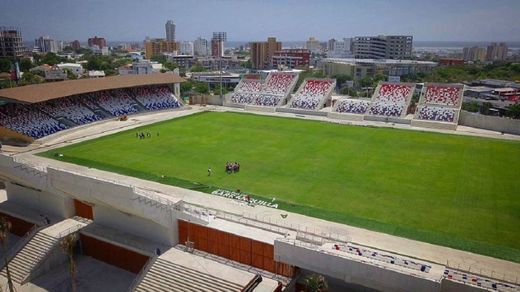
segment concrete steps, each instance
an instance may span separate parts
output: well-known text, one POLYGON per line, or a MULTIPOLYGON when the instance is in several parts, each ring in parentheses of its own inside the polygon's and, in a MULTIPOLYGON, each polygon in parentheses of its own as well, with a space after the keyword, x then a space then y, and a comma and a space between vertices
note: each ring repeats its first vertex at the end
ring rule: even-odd
POLYGON ((206 291, 217 292, 240 291, 244 288, 238 284, 212 276, 201 271, 191 269, 159 258, 155 262, 143 279, 136 288, 135 291, 206 291))
MULTIPOLYGON (((38 265, 52 249, 58 241, 58 239, 45 234, 41 232, 39 232, 20 250, 8 264, 10 273, 13 281, 18 284, 22 284, 22 283, 36 265, 38 265)), ((0 273, 1 276, 7 277, 5 266, 0 273)))

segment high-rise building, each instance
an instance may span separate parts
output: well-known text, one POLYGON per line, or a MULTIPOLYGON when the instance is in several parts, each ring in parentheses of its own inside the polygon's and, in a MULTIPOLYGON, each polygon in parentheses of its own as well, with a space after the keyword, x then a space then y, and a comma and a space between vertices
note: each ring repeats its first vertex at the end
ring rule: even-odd
POLYGON ((314 37, 310 37, 306 43, 306 48, 312 53, 320 53, 322 52, 322 48, 320 42, 314 37))
POLYGON ((305 67, 309 65, 310 55, 310 51, 306 49, 283 49, 275 52, 272 58, 272 64, 274 68, 279 68, 284 67, 289 69, 305 67))
POLYGON ((90 38, 88 40, 88 46, 91 47, 97 46, 100 49, 104 49, 102 48, 107 47, 107 43, 105 38, 94 36, 96 37, 90 38))
POLYGON ((194 42, 194 54, 197 56, 208 56, 209 54, 209 49, 208 42, 207 40, 200 37, 198 37, 194 42))
POLYGON ((500 44, 495 43, 491 43, 487 48, 486 56, 486 60, 489 61, 502 61, 506 59, 508 51, 508 47, 506 43, 498 43, 500 44))
POLYGON ((213 36, 211 40, 211 55, 215 57, 222 57, 224 54, 224 44, 227 39, 227 33, 225 32, 213 32, 213 36))
POLYGON ((467 47, 463 48, 463 61, 480 62, 484 62, 486 59, 486 48, 483 48, 475 46, 473 47, 467 47))
POLYGON ((175 33, 176 27, 175 22, 174 24, 173 20, 168 20, 165 25, 166 35, 166 39, 169 41, 175 41, 176 37, 175 33))
POLYGON ((349 58, 353 57, 351 46, 352 46, 352 39, 350 38, 344 38, 341 40, 334 40, 332 48, 328 48, 327 56, 330 58, 349 58))
POLYGON ((79 41, 77 40, 73 40, 75 41, 71 42, 70 46, 75 50, 79 50, 81 47, 81 45, 79 41))
POLYGON ((54 39, 52 39, 48 36, 41 36, 40 38, 36 39, 35 38, 35 43, 34 45, 40 50, 38 51, 46 53, 49 52, 56 53, 59 51, 58 44, 54 39))
POLYGON ((180 49, 180 53, 183 55, 194 55, 194 46, 193 42, 185 41, 184 40, 181 44, 180 49))
POLYGON ((254 42, 250 43, 251 51, 251 56, 252 68, 257 69, 265 69, 272 68, 273 64, 272 63, 272 58, 276 52, 281 50, 282 46, 281 42, 278 42, 275 37, 268 37, 267 42, 254 42))
POLYGON ((410 59, 412 56, 412 51, 413 37, 400 35, 386 36, 380 35, 382 36, 371 36, 355 37, 352 43, 353 53, 355 58, 368 59, 410 59))
POLYGON ((164 53, 171 53, 179 51, 179 47, 180 47, 178 42, 171 41, 164 39, 147 39, 144 44, 145 48, 145 55, 146 59, 150 59, 155 56, 159 56, 163 54, 164 53))
POLYGON ((0 27, 0 57, 17 57, 23 55, 26 50, 23 44, 22 36, 20 31, 18 28, 10 27, 0 27))
POLYGON ((335 46, 336 41, 333 37, 332 39, 329 39, 327 43, 327 50, 328 52, 333 51, 335 46))

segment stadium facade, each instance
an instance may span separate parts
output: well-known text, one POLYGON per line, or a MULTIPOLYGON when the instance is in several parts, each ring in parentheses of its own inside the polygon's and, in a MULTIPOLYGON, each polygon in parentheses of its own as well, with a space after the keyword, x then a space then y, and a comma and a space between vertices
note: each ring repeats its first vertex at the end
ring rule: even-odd
MULTIPOLYGON (((226 196, 208 194, 38 157, 24 152, 0 154, 0 178, 6 186, 6 199, 0 205, 0 213, 12 223, 11 232, 18 238, 6 255, 13 280, 21 288, 67 262, 67 258, 60 250, 60 241, 71 234, 79 234, 79 253, 132 273, 132 281, 128 284, 130 291, 292 291, 301 289, 297 281, 304 274, 317 273, 340 282, 340 286, 350 284, 383 291, 480 291, 484 290, 515 291, 519 289, 510 276, 501 280, 465 270, 461 267, 454 268, 420 252, 410 255, 361 243, 350 237, 349 227, 275 209, 266 203, 254 206, 226 196)), ((2 109, 14 109, 25 117, 22 121, 10 112, 2 112, 2 137, 43 143, 41 151, 52 146, 52 139, 75 136, 77 141, 90 139, 85 133, 91 125, 138 114, 166 113, 168 118, 184 116, 196 112, 179 100, 178 84, 184 80, 170 73, 147 76, 128 76, 37 85, 1 90, 0 97, 9 102, 2 109)), ((304 81, 293 95, 298 77, 297 73, 272 72, 265 80, 257 78, 243 79, 232 94, 226 97, 226 105, 251 110, 314 115, 331 119, 374 120, 445 129, 456 128, 464 87, 456 84, 424 84, 416 111, 408 113, 415 84, 381 82, 370 100, 342 99, 331 107, 335 79, 309 79, 304 81)), ((485 264, 499 260, 461 252, 456 255, 475 258, 485 264)), ((421 248, 442 252, 444 248, 413 242, 421 248)), ((512 272, 519 271, 518 264, 500 263, 512 272)), ((119 125, 114 125, 111 131, 119 131, 119 125)), ((1 276, 7 275, 2 266, 1 276)))

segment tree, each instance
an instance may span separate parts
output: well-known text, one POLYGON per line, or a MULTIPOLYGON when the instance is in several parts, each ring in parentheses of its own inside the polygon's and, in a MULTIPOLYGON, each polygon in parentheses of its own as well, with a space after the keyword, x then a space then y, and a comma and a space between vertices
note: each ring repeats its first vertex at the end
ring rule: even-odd
POLYGON ((187 82, 183 82, 180 84, 180 88, 181 94, 185 94, 193 89, 194 85, 192 81, 185 81, 187 82))
POLYGON ((50 52, 46 54, 45 55, 41 60, 41 64, 47 64, 52 66, 53 65, 61 63, 64 60, 55 54, 55 53, 50 52))
POLYGON ((374 81, 371 77, 367 76, 359 80, 360 87, 372 87, 372 86, 374 82, 374 81))
POLYGON ((41 83, 43 82, 43 78, 31 72, 24 72, 20 81, 20 85, 36 84, 41 83))
POLYGON ((74 250, 78 237, 77 233, 73 233, 66 236, 61 240, 60 245, 61 248, 64 253, 68 256, 69 262, 69 270, 71 278, 71 288, 72 292, 76 292, 76 265, 74 257, 74 250))
POLYGON ((75 75, 70 69, 65 69, 65 71, 67 75, 67 79, 73 80, 77 79, 76 73, 75 75))
POLYGON ((203 66, 199 64, 196 64, 192 66, 189 71, 192 72, 203 72, 207 71, 203 66))
POLYGON ((22 72, 26 72, 30 70, 30 69, 34 67, 32 61, 28 58, 22 58, 20 62, 19 67, 22 72))
POLYGON ((480 107, 478 103, 476 102, 464 102, 462 105, 462 109, 471 112, 478 112, 480 107))
POLYGON ((6 58, 0 58, 0 72, 9 72, 11 69, 12 61, 10 59, 6 58))
POLYGON ((201 82, 197 82, 197 84, 195 86, 195 91, 198 93, 202 94, 206 94, 210 91, 209 90, 208 84, 201 82))
POLYGON ((328 287, 328 283, 324 277, 325 276, 313 274, 305 278, 306 289, 304 290, 307 292, 320 292, 327 291, 328 287))
POLYGON ((240 66, 243 68, 251 69, 252 68, 252 64, 251 60, 248 60, 244 62, 241 62, 240 66))
POLYGON ((352 77, 348 75, 344 74, 335 74, 337 75, 333 75, 332 78, 335 78, 337 83, 338 87, 342 87, 343 84, 347 81, 353 80, 352 79, 352 77))
POLYGON ((520 119, 520 104, 516 103, 518 104, 510 105, 506 108, 506 116, 510 117, 514 119, 520 119))
MULTIPOLYGON (((218 84, 214 87, 213 91, 215 95, 220 95, 220 88, 221 88, 220 84, 218 84)), ((225 95, 228 91, 228 90, 224 85, 222 88, 222 94, 225 95)))
POLYGON ((11 228, 12 227, 11 222, 9 222, 4 216, 0 217, 0 239, 2 247, 2 253, 4 258, 4 262, 5 266, 7 279, 8 283, 8 287, 10 292, 14 292, 14 289, 12 280, 8 264, 7 256, 6 252, 7 238, 11 228))

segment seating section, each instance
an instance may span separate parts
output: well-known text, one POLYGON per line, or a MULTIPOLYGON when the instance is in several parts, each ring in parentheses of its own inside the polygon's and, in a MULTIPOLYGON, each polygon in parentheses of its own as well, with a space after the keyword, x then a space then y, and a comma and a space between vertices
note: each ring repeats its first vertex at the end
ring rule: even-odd
POLYGON ((426 85, 426 90, 424 96, 424 103, 443 105, 450 106, 456 106, 460 104, 462 94, 462 87, 458 86, 449 86, 441 85, 443 86, 432 84, 426 85))
POLYGON ((138 101, 145 107, 149 110, 158 110, 176 108, 180 108, 181 104, 169 89, 168 87, 164 86, 162 87, 143 87, 135 88, 131 90, 132 94, 135 98, 138 101))
POLYGON ((379 91, 376 98, 380 101, 396 103, 406 103, 409 96, 413 89, 413 86, 405 84, 398 84, 384 83, 379 87, 379 91))
POLYGON ((97 115, 88 108, 81 103, 79 97, 66 97, 58 100, 52 100, 35 105, 38 109, 46 113, 55 118, 64 117, 70 120, 79 125, 85 124, 100 120, 103 118, 97 115))
POLYGON ((372 103, 367 113, 371 115, 390 117, 400 117, 405 114, 409 104, 411 96, 414 90, 414 84, 400 83, 380 82, 372 98, 372 103))
POLYGON ((347 244, 342 243, 338 244, 333 244, 332 249, 339 252, 343 252, 367 258, 374 260, 383 262, 411 269, 418 271, 428 273, 432 267, 430 265, 394 255, 374 250, 372 250, 362 247, 356 246, 352 244, 347 244))
POLYGON ((266 80, 264 88, 262 93, 270 95, 282 95, 284 96, 289 93, 290 88, 293 82, 297 79, 298 75, 294 73, 282 72, 273 72, 269 74, 266 80))
POLYGON ((519 291, 520 287, 517 285, 504 282, 500 282, 496 280, 487 278, 477 275, 467 273, 451 269, 444 269, 443 277, 448 279, 458 281, 463 283, 480 287, 483 289, 494 291, 519 291))
POLYGON ((370 101, 365 100, 347 99, 342 99, 344 100, 339 100, 337 105, 335 109, 336 112, 342 113, 361 114, 365 114, 370 104, 370 101))
POLYGON ((418 119, 435 121, 448 122, 455 122, 456 110, 448 107, 440 107, 436 106, 424 105, 419 108, 417 117, 418 119))
POLYGON ((249 104, 253 102, 259 95, 258 93, 244 92, 234 92, 232 96, 231 97, 231 101, 234 103, 245 104, 249 104))
POLYGON ((136 113, 142 109, 137 102, 141 103, 146 110, 156 110, 181 107, 182 105, 166 86, 158 87, 146 87, 127 89, 122 89, 89 93, 76 96, 71 96, 47 101, 34 104, 20 104, 10 103, 0 106, 0 125, 17 132, 37 139, 57 132, 66 129, 70 122, 61 122, 57 119, 65 118, 77 125, 81 125, 100 120, 104 118, 95 113, 96 109, 102 108, 114 116, 118 116, 136 113))
POLYGON ((7 104, 0 107, 0 125, 22 134, 35 138, 40 138, 57 132, 67 128, 65 125, 54 119, 43 112, 39 111, 37 107, 26 106, 21 104, 7 104))
POLYGON ((280 102, 282 98, 283 97, 278 95, 260 94, 262 95, 258 95, 253 101, 252 104, 262 106, 269 106, 273 107, 278 105, 280 102))
POLYGON ((251 79, 242 79, 239 83, 235 89, 235 91, 242 92, 252 93, 253 92, 258 92, 262 91, 263 87, 263 83, 261 80, 251 79))
POLYGON ((242 79, 231 96, 230 100, 232 103, 245 104, 264 106, 277 106, 289 93, 298 75, 294 73, 282 72, 271 72, 268 76, 265 82, 257 79, 242 79))
POLYGON ((405 106, 405 104, 401 103, 385 102, 379 101, 375 101, 377 102, 373 102, 368 112, 369 114, 374 115, 392 117, 400 117, 402 114, 404 110, 405 106))
POLYGON ((329 79, 309 79, 311 80, 306 80, 295 95, 290 104, 290 107, 295 108, 305 109, 312 110, 316 110, 321 103, 327 95, 331 93, 334 85, 334 81, 329 79))
POLYGON ((459 84, 446 84, 426 83, 415 114, 415 119, 436 122, 458 123, 458 114, 460 111, 464 86, 459 84))

